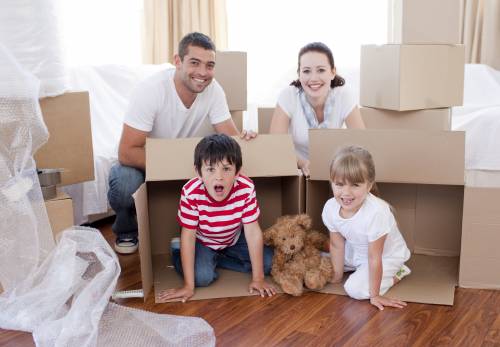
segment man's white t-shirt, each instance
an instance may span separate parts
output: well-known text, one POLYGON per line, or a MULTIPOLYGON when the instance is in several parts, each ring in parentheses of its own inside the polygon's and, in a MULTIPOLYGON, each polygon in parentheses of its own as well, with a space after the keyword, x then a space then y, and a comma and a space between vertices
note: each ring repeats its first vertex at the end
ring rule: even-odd
POLYGON ((124 123, 136 129, 147 132, 149 137, 158 138, 181 138, 194 136, 208 116, 210 124, 216 124, 231 118, 224 91, 215 79, 207 86, 203 92, 197 94, 195 101, 190 108, 186 108, 177 93, 173 80, 176 69, 172 68, 158 72, 140 83, 134 92, 124 119, 124 123))
POLYGON ((332 198, 327 201, 322 212, 322 217, 324 225, 332 232, 338 232, 345 238, 345 264, 356 267, 368 261, 368 247, 369 243, 375 241, 381 237, 387 235, 384 245, 382 258, 387 258, 400 259, 404 262, 410 258, 410 252, 398 228, 396 221, 388 203, 370 193, 359 210, 351 218, 344 218, 340 216, 340 206, 336 199, 332 198))
MULTIPOLYGON (((280 93, 277 103, 290 119, 290 123, 289 132, 292 136, 294 143, 296 152, 298 156, 304 159, 309 159, 309 141, 308 134, 309 126, 301 104, 299 95, 300 89, 294 86, 289 86, 280 93)), ((356 105, 354 97, 350 91, 345 85, 333 88, 334 107, 332 111, 329 115, 325 115, 325 120, 327 128, 341 128, 345 120, 356 105)))

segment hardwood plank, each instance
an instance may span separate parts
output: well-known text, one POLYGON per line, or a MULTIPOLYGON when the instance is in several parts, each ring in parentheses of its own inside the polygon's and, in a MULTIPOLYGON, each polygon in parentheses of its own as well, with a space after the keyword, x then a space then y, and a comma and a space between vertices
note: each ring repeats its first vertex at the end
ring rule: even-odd
MULTIPOLYGON (((160 304, 155 304, 152 296, 145 302, 141 299, 117 300, 119 304, 158 313, 198 317, 205 319, 214 329, 218 346, 395 346, 500 346, 500 291, 463 289, 457 287, 454 307, 411 303, 404 309, 387 309, 380 312, 367 301, 357 301, 344 296, 339 296, 309 292, 300 297, 292 297, 285 294, 280 294, 270 298, 261 298, 257 296, 238 298, 229 298, 160 304)), ((118 290, 141 288, 139 260, 138 254, 118 256, 122 270, 117 286, 118 290)), ((0 330, 0 346, 34 346, 31 333, 0 330)), ((96 224, 111 245, 114 240, 110 220, 96 224)))

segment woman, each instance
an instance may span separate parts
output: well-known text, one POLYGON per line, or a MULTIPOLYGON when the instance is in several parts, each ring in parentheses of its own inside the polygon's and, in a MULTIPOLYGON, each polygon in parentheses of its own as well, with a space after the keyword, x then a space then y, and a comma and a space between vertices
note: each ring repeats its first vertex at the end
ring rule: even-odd
POLYGON ((299 51, 298 60, 298 79, 293 82, 281 92, 270 126, 270 133, 291 133, 293 138, 297 156, 297 164, 305 176, 309 176, 309 149, 308 130, 312 128, 341 128, 345 122, 347 128, 365 128, 358 106, 350 91, 344 86, 345 80, 337 75, 331 50, 324 44, 320 42, 314 42, 306 45, 299 51))

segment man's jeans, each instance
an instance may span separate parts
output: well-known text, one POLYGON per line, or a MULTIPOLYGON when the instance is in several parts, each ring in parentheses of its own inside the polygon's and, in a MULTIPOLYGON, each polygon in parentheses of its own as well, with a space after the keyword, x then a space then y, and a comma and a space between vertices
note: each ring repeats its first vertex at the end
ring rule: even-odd
MULTIPOLYGON (((195 247, 195 261, 194 265, 195 281, 195 287, 201 287, 207 286, 218 278, 218 274, 216 271, 216 267, 227 269, 239 272, 252 272, 252 269, 247 242, 243 230, 236 244, 219 251, 216 251, 208 247, 203 245, 197 240, 195 247)), ((268 275, 271 271, 273 253, 273 249, 264 245, 263 254, 264 275, 268 275)), ((183 275, 180 250, 175 247, 172 251, 172 258, 173 264, 176 270, 181 276, 183 275)))
POLYGON ((117 215, 114 223, 111 228, 118 238, 133 238, 138 236, 138 231, 134 201, 132 195, 140 186, 145 180, 144 172, 135 168, 116 164, 111 169, 109 177, 109 182, 108 199, 110 205, 117 215))

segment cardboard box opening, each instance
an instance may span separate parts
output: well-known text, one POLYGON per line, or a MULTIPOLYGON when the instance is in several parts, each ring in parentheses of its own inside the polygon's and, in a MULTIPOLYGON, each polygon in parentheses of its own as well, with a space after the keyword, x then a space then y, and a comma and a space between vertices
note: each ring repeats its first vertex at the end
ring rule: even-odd
MULTIPOLYGON (((357 144, 369 150, 375 163, 377 184, 382 198, 392 205, 401 232, 413 254, 408 264, 413 273, 388 291, 388 296, 408 301, 421 303, 453 305, 454 290, 458 282, 459 259, 461 243, 464 196, 464 161, 465 141, 464 132, 430 130, 426 131, 395 129, 382 130, 378 129, 354 130, 346 129, 317 129, 309 131, 310 141, 311 176, 306 185, 306 212, 312 217, 315 228, 326 231, 321 220, 321 215, 324 204, 332 195, 329 179, 329 162, 338 148, 347 145, 357 144)), ((345 294, 342 285, 329 285, 322 291, 328 293, 345 294)))
MULTIPOLYGON (((180 236, 180 229, 176 217, 182 186, 195 175, 191 158, 199 138, 173 140, 157 139, 148 139, 146 146, 146 181, 134 195, 139 225, 139 247, 143 288, 146 299, 154 285, 155 298, 162 289, 178 287, 183 284, 183 278, 176 273, 172 265, 170 250, 170 240, 174 237, 180 236), (171 165, 164 158, 176 158, 176 165, 171 165)), ((290 135, 262 135, 248 143, 238 140, 242 148, 243 158, 242 172, 254 180, 260 211, 259 223, 263 231, 273 224, 280 215, 302 213, 305 208, 305 181, 296 167, 295 154, 290 135), (269 148, 274 148, 274 151, 265 151, 269 148), (268 153, 265 157, 261 153, 268 153)), ((247 296, 251 274, 218 269, 219 279, 208 287, 197 288, 192 300, 223 297, 247 296)))

